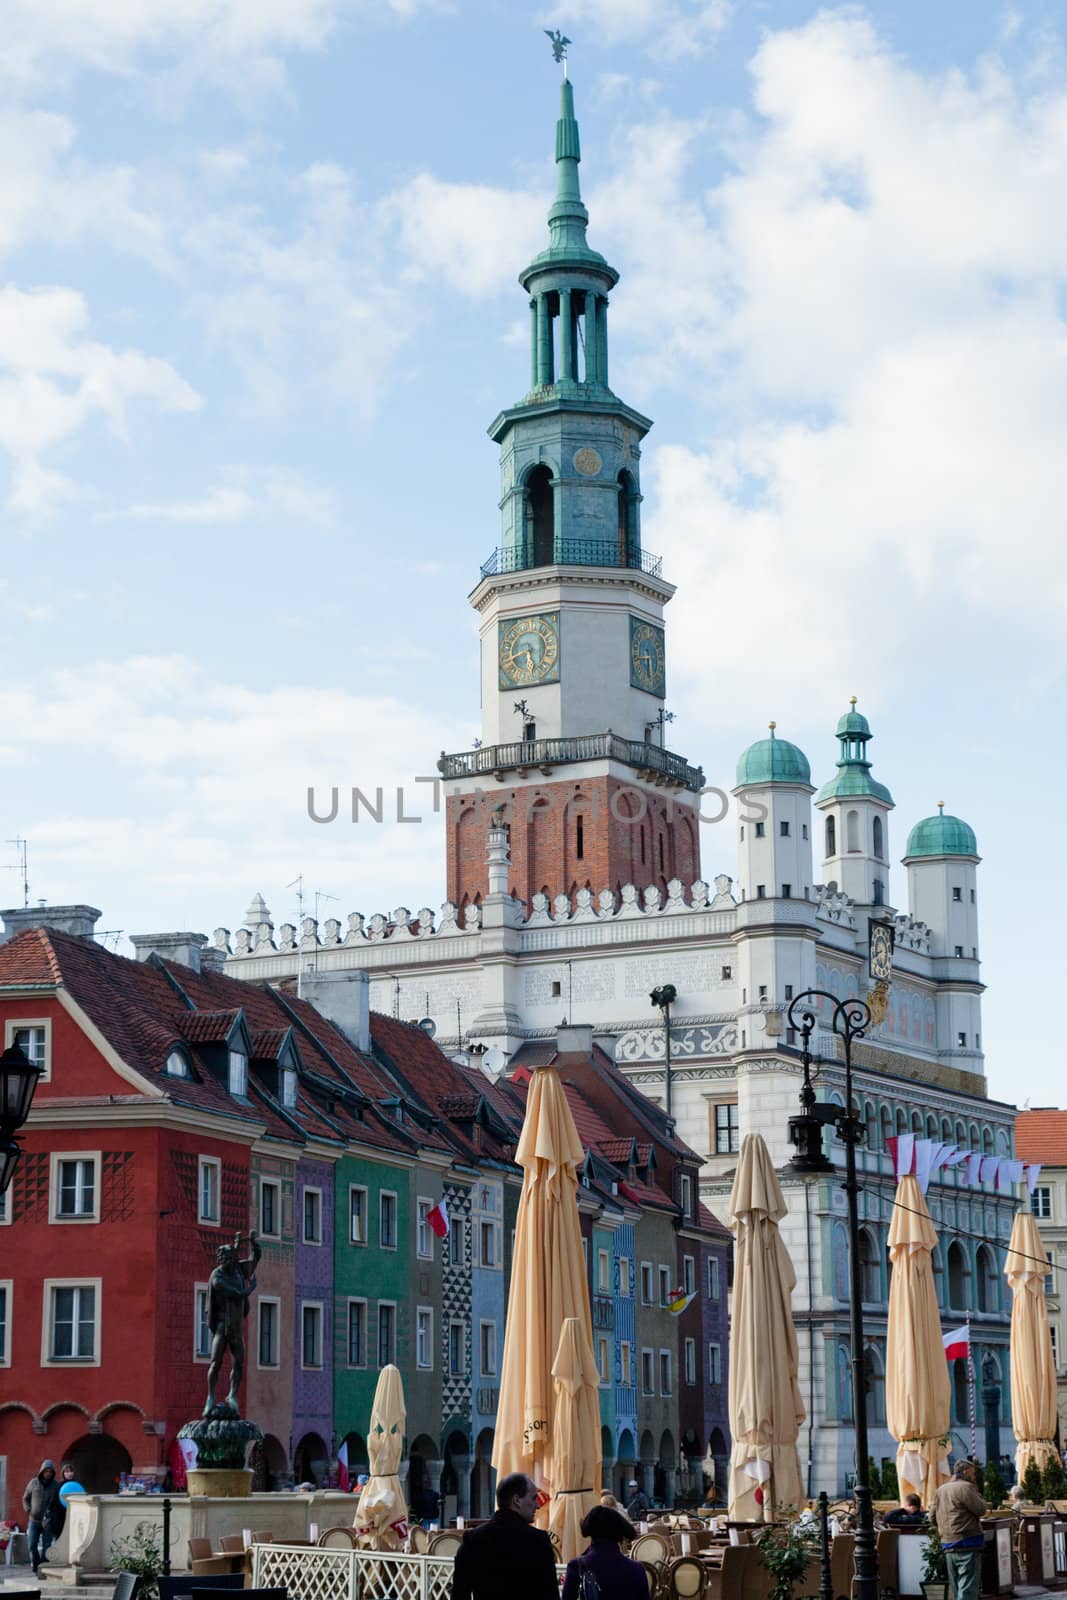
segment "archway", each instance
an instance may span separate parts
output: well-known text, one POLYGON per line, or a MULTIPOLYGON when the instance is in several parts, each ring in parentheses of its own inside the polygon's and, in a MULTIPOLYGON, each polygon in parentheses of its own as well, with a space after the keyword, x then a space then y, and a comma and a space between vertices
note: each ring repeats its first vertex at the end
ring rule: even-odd
POLYGON ((441 1482, 441 1519, 444 1524, 459 1514, 465 1514, 467 1482, 460 1483, 460 1476, 469 1469, 469 1439, 460 1429, 453 1429, 446 1437, 444 1451, 444 1465, 441 1482))
POLYGON ((321 1436, 316 1433, 308 1433, 302 1437, 294 1452, 294 1474, 297 1485, 304 1483, 314 1483, 318 1488, 324 1484, 329 1470, 329 1452, 321 1436))
POLYGON ((268 1433, 254 1445, 248 1461, 253 1474, 252 1493, 275 1492, 284 1489, 287 1485, 290 1477, 287 1453, 277 1437, 268 1433))
POLYGON ((476 1440, 471 1477, 471 1517, 487 1519, 494 1514, 495 1475, 491 1462, 494 1439, 494 1429, 485 1427, 476 1440))
POLYGON ((132 1472, 133 1462, 128 1450, 116 1439, 106 1434, 90 1435, 86 1434, 75 1440, 63 1457, 61 1465, 70 1464, 74 1467, 75 1478, 90 1494, 114 1494, 118 1492, 120 1477, 132 1472))
POLYGON ((624 1428, 620 1433, 612 1477, 613 1491, 620 1504, 625 1506, 631 1496, 629 1485, 630 1479, 636 1477, 636 1467, 637 1453, 633 1432, 628 1428, 624 1428))
POLYGON ((554 558, 554 495, 551 468, 538 464, 530 473, 526 482, 526 525, 527 559, 533 567, 552 565, 554 558))
POLYGON ((408 1498, 410 1507, 417 1518, 424 1521, 437 1521, 439 1502, 436 1483, 433 1482, 427 1463, 438 1460, 436 1442, 427 1434, 420 1434, 410 1445, 408 1451, 408 1498))
POLYGON ((677 1459, 677 1450, 671 1431, 666 1428, 661 1435, 656 1466, 656 1488, 655 1497, 663 1502, 669 1509, 675 1498, 677 1459))
POLYGON ((716 1490, 716 1499, 725 1501, 728 1489, 730 1451, 724 1434, 720 1428, 714 1428, 709 1439, 709 1451, 713 1461, 715 1471, 714 1482, 716 1490))
POLYGON ((948 1276, 948 1305, 953 1308, 966 1309, 968 1304, 967 1297, 966 1279, 968 1275, 965 1253, 958 1241, 953 1241, 949 1247, 947 1256, 948 1276))

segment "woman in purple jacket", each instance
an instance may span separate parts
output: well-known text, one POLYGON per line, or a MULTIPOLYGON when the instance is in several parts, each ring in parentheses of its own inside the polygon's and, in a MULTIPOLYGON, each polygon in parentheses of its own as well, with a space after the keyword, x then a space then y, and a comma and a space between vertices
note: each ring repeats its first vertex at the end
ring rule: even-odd
POLYGON ((637 1536, 637 1531, 624 1515, 606 1506, 598 1505, 588 1512, 581 1524, 581 1532, 591 1540, 590 1548, 581 1556, 570 1561, 567 1566, 561 1600, 580 1600, 583 1569, 595 1578, 602 1600, 648 1600, 649 1590, 645 1570, 640 1563, 623 1556, 620 1546, 624 1542, 632 1542, 637 1536))

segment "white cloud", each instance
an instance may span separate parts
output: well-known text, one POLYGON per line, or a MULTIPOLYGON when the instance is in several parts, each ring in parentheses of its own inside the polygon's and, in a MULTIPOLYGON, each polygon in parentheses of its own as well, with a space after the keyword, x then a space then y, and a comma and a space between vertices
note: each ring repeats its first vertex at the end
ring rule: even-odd
POLYGON ((716 41, 729 25, 734 9, 732 0, 568 0, 547 13, 547 20, 564 29, 580 49, 583 35, 610 45, 634 41, 646 41, 651 54, 665 60, 673 60, 700 55, 716 41))
POLYGON ((275 517, 329 528, 334 524, 336 515, 333 496, 295 474, 274 469, 263 472, 241 467, 228 469, 226 482, 212 486, 198 499, 134 503, 122 509, 95 513, 95 521, 133 521, 200 525, 244 523, 254 517, 258 522, 275 517))
POLYGON ((423 172, 383 202, 383 217, 394 223, 412 276, 442 278, 461 293, 475 297, 514 283, 516 274, 546 242, 549 193, 532 194, 483 185, 447 182, 423 172))

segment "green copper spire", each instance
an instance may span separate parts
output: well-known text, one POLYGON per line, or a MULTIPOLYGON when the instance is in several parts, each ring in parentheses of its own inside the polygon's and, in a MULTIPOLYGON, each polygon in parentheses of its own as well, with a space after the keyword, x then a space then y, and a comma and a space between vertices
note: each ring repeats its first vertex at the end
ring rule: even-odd
POLYGON ((580 149, 579 128, 574 112, 573 90, 569 78, 561 81, 560 114, 556 127, 557 195, 549 214, 551 250, 581 256, 587 252, 586 233, 588 213, 581 199, 579 177, 580 149))

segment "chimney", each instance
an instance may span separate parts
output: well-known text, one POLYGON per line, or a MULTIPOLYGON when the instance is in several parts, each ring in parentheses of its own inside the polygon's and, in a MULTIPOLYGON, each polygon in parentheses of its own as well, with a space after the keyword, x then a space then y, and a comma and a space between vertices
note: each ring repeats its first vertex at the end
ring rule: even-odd
POLYGON ((334 1023, 359 1050, 369 1053, 371 1046, 369 995, 369 977, 365 971, 304 972, 301 977, 301 997, 310 1003, 325 1017, 334 1023))
POLYGON ((201 948, 208 943, 207 935, 185 931, 152 934, 130 935, 138 961, 146 961, 153 953, 165 960, 186 966, 197 972, 201 969, 201 948))
POLYGON ((92 938, 101 913, 99 909, 86 905, 49 906, 43 903, 35 907, 14 908, 0 911, 4 926, 0 942, 6 942, 27 929, 34 928, 46 928, 86 938, 92 938))
POLYGON ((560 1054, 576 1054, 591 1055, 593 1046, 593 1029, 591 1024, 573 1024, 561 1023, 557 1029, 557 1049, 560 1054))

